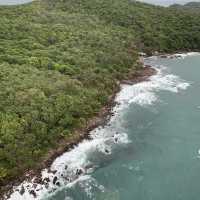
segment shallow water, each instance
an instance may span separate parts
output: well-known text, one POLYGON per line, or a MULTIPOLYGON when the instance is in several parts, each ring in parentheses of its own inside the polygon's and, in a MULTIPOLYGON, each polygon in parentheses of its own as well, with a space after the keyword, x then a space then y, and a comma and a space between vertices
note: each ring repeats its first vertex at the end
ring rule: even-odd
MULTIPOLYGON (((38 188, 37 199, 48 200, 160 200, 199 200, 200 188, 200 175, 199 171, 200 167, 200 125, 199 121, 200 117, 200 81, 199 77, 200 71, 200 55, 194 54, 186 56, 182 59, 160 59, 155 58, 147 59, 145 62, 156 67, 158 74, 150 78, 150 81, 141 83, 131 86, 124 85, 116 100, 120 104, 114 108, 115 114, 107 126, 103 128, 101 127, 92 132, 93 140, 83 142, 70 152, 66 153, 55 161, 52 166, 52 170, 57 170, 55 175, 43 171, 43 177, 50 177, 51 181, 56 177, 58 178, 58 187, 51 183, 46 190, 41 184, 38 188)), ((32 197, 27 190, 23 196, 14 193, 11 199, 18 200, 30 200, 32 197)))

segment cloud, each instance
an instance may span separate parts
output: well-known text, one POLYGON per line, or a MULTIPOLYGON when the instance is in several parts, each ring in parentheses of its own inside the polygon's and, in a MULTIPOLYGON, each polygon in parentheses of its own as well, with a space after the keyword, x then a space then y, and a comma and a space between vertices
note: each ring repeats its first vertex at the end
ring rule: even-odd
POLYGON ((139 0, 141 1, 154 4, 161 5, 165 6, 177 3, 182 4, 193 1, 194 3, 194 1, 199 2, 200 2, 200 0, 139 0))
POLYGON ((10 5, 17 4, 21 4, 33 1, 31 0, 0 0, 0 5, 10 5))

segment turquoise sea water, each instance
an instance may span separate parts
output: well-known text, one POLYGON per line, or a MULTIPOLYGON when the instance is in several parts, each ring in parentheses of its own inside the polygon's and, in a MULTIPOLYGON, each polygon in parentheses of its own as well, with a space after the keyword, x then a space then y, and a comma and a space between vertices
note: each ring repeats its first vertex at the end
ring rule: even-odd
MULTIPOLYGON (((52 170, 56 169, 57 182, 57 186, 50 185, 48 189, 38 194, 38 199, 49 200, 199 200, 200 192, 200 111, 200 55, 187 55, 184 59, 175 59, 151 58, 144 61, 156 67, 159 73, 155 76, 151 77, 150 81, 137 84, 133 86, 122 86, 122 90, 116 100, 120 104, 114 109, 115 114, 107 126, 102 127, 92 132, 93 140, 89 141, 85 141, 73 150, 65 154, 56 160, 52 166, 52 170)), ((13 195, 13 199, 32 199, 25 194, 24 197, 13 195)), ((49 175, 52 181, 55 175, 49 175)), ((46 171, 42 174, 46 176, 46 171)))

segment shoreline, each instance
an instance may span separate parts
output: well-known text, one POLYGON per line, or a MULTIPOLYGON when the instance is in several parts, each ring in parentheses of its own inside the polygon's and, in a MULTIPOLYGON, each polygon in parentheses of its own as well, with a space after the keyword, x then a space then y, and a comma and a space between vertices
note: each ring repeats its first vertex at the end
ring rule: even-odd
POLYGON ((2 193, 2 197, 0 197, 0 200, 4 200, 8 198, 12 194, 14 186, 17 186, 24 181, 30 181, 34 177, 36 177, 33 183, 43 183, 41 176, 41 172, 44 168, 50 170, 51 165, 56 158, 60 156, 64 153, 69 151, 76 147, 77 145, 85 139, 90 139, 90 132, 96 128, 100 126, 106 125, 110 118, 113 114, 112 109, 116 104, 115 100, 116 96, 120 90, 122 84, 132 85, 140 82, 147 81, 149 77, 156 74, 156 70, 151 66, 147 65, 143 65, 143 67, 132 74, 128 74, 126 79, 118 82, 116 87, 112 95, 108 98, 108 102, 106 104, 97 114, 97 115, 90 119, 87 123, 86 127, 79 129, 75 130, 73 134, 66 139, 58 141, 59 146, 58 148, 50 150, 44 158, 42 162, 34 169, 26 171, 22 176, 17 178, 13 181, 7 181, 4 185, 0 186, 3 187, 0 192, 2 193))
POLYGON ((139 82, 148 81, 149 77, 154 76, 157 72, 152 66, 144 64, 144 59, 149 58, 155 56, 161 58, 169 58, 174 59, 183 58, 187 55, 193 54, 200 53, 200 52, 186 52, 182 53, 178 52, 180 53, 168 54, 160 53, 156 54, 156 53, 151 56, 141 56, 139 61, 143 66, 142 68, 133 73, 130 70, 130 72, 125 79, 117 82, 116 87, 113 91, 113 93, 108 99, 106 105, 101 108, 97 115, 88 120, 87 125, 83 128, 75 130, 72 135, 71 135, 66 139, 62 139, 58 142, 59 146, 58 148, 50 150, 39 165, 32 169, 24 172, 21 177, 17 177, 16 179, 11 181, 7 181, 4 185, 1 185, 0 193, 3 195, 0 198, 0 200, 4 200, 8 198, 12 194, 14 186, 18 186, 24 181, 29 181, 35 177, 34 184, 43 184, 44 182, 41 177, 41 171, 46 168, 50 172, 55 173, 50 170, 51 165, 55 159, 63 154, 63 153, 68 152, 76 147, 80 143, 85 139, 91 139, 90 134, 91 131, 100 126, 105 126, 113 114, 112 108, 117 104, 115 101, 116 96, 121 89, 121 85, 131 85, 139 83, 139 82))
POLYGON ((143 54, 146 54, 142 52, 140 53, 144 55, 143 57, 146 58, 152 57, 156 56, 154 57, 164 58, 175 59, 180 58, 184 58, 186 56, 194 54, 200 54, 200 51, 198 50, 194 51, 176 51, 173 53, 166 53, 156 52, 152 53, 152 55, 151 56, 145 55, 143 54))

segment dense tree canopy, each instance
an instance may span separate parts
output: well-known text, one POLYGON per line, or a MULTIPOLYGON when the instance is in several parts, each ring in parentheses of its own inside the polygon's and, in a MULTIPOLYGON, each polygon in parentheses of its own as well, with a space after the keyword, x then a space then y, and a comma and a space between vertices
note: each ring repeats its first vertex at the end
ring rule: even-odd
POLYGON ((134 72, 140 67, 137 62, 138 58, 138 51, 144 51, 150 53, 154 51, 167 52, 173 52, 177 50, 200 50, 200 14, 172 8, 163 8, 128 0, 41 0, 26 5, 7 7, 0 7, 0 123, 0 183, 14 177, 25 170, 33 167, 49 149, 56 146, 59 139, 68 137, 77 127, 84 127, 88 119, 95 115, 106 102, 116 85, 117 80, 123 79, 130 71, 134 72))

